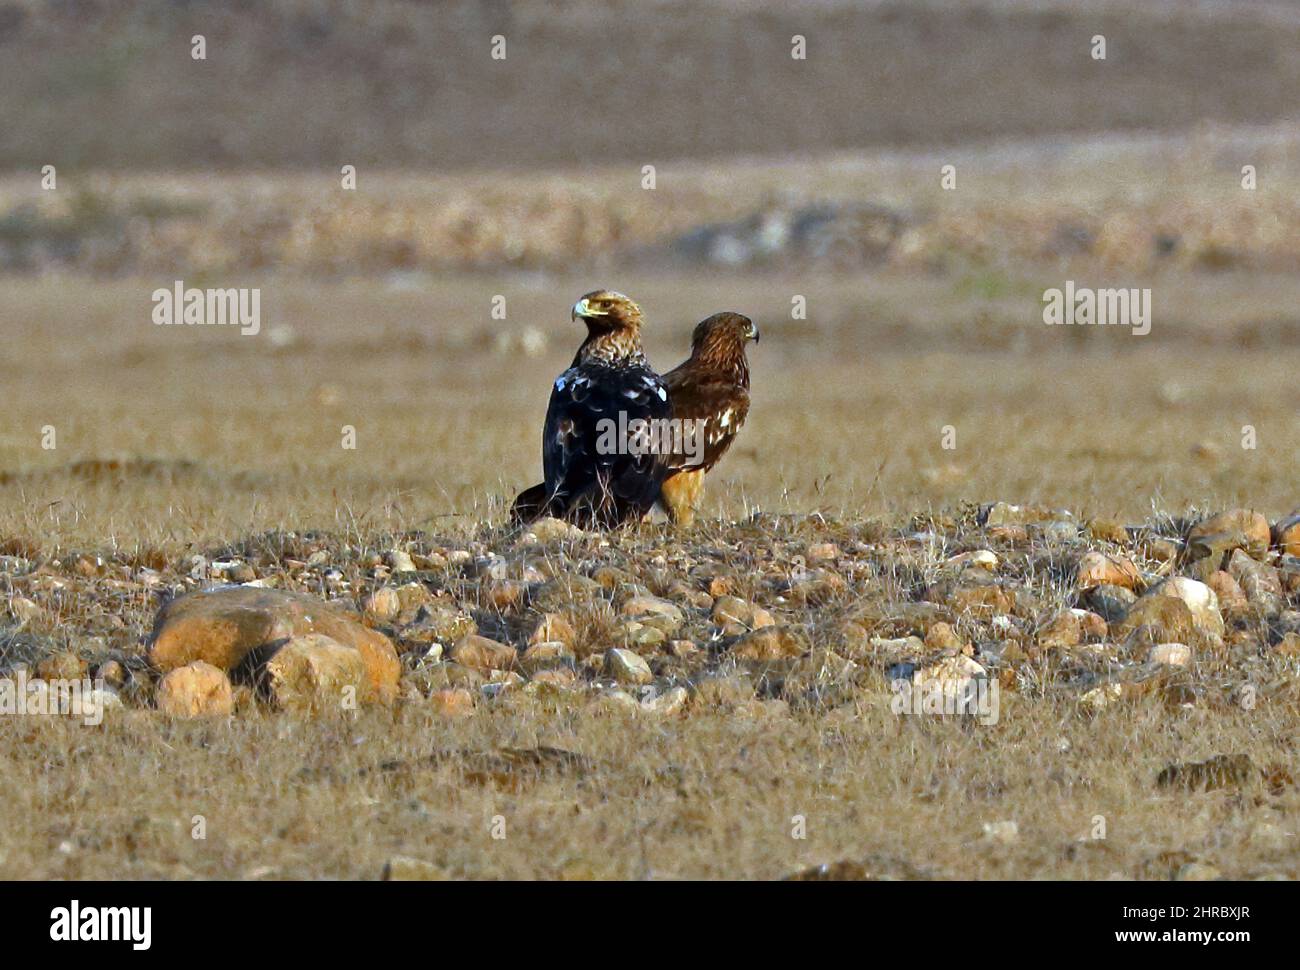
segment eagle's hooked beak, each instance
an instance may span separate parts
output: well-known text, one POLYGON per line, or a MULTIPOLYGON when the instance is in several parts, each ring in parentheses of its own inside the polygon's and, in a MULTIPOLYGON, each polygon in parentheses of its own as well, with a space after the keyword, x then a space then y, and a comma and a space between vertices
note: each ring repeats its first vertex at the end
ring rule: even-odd
POLYGON ((592 317, 608 315, 608 311, 595 309, 591 307, 587 299, 583 298, 576 302, 572 309, 572 319, 575 321, 580 318, 592 317))
POLYGON ((756 325, 751 321, 748 328, 747 335, 750 338, 756 343, 760 341, 760 333, 756 325))

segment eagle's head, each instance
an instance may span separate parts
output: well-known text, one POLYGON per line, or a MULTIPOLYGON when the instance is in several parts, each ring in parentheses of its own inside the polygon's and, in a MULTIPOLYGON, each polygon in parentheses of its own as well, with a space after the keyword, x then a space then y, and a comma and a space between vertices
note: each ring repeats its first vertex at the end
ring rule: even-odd
POLYGON ((692 337, 692 356, 724 366, 737 358, 744 360, 745 345, 748 340, 758 341, 760 336, 758 329, 751 319, 739 313, 724 311, 713 315, 698 323, 692 337))
POLYGON ((575 303, 572 310, 572 319, 581 321, 587 326, 588 334, 574 361, 602 361, 608 364, 631 362, 644 363, 640 334, 642 311, 636 303, 621 293, 601 289, 587 294, 575 303))
POLYGON ((638 332, 642 323, 642 311, 636 303, 621 293, 602 289, 586 294, 573 305, 572 314, 573 320, 583 320, 592 335, 622 331, 638 332))

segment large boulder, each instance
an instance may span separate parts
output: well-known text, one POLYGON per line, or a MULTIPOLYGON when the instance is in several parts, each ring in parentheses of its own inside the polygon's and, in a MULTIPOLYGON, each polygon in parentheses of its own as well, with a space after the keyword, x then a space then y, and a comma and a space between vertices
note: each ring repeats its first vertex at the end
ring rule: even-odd
POLYGON ((361 624, 356 615, 338 605, 307 594, 247 586, 233 586, 186 594, 167 603, 158 613, 149 645, 149 660, 163 674, 199 660, 251 682, 262 677, 267 662, 294 637, 320 634, 359 654, 366 674, 359 699, 387 702, 395 697, 401 669, 394 646, 386 636, 361 624))

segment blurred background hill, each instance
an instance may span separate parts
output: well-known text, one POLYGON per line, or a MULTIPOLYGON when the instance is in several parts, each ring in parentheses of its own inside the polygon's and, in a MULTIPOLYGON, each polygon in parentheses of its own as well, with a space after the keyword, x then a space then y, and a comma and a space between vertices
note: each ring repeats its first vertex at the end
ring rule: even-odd
POLYGON ((1022 3, 1005 0, 612 0, 275 0, 0 0, 0 169, 39 166, 52 160, 95 169, 332 168, 345 162, 367 167, 473 170, 706 158, 726 161, 753 154, 801 155, 860 148, 951 145, 978 139, 1177 128, 1204 121, 1253 125, 1296 116, 1300 92, 1300 8, 1289 2, 1162 0, 1022 3), (1089 38, 1107 37, 1107 61, 1089 59, 1089 38), (191 60, 190 37, 206 37, 207 60, 191 60), (488 57, 492 36, 507 37, 507 58, 488 57), (790 57, 793 35, 807 38, 807 60, 790 57))

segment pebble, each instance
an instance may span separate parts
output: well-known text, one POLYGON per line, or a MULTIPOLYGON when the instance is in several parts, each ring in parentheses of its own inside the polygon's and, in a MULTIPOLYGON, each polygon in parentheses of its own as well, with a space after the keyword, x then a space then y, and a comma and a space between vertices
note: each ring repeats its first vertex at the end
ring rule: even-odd
POLYGON ((35 668, 35 675, 39 678, 46 681, 68 681, 81 680, 86 676, 87 665, 76 653, 69 651, 63 651, 44 658, 38 662, 35 668))
POLYGON ((758 661, 769 661, 801 656, 810 649, 806 634, 799 628, 788 625, 774 625, 759 629, 743 635, 732 644, 731 654, 738 659, 758 661))
POLYGON ((545 517, 529 525, 527 532, 535 538, 539 543, 549 543, 567 540, 576 540, 584 537, 588 534, 577 526, 553 517, 545 517))
POLYGON ((1179 643, 1161 643, 1151 645, 1146 656, 1147 662, 1176 666, 1187 666, 1191 660, 1191 650, 1187 645, 1179 643))
POLYGON ((20 596, 14 596, 8 604, 10 614, 18 621, 23 624, 34 624, 43 621, 46 615, 44 609, 34 601, 28 598, 20 596))
POLYGON ((1040 647, 1051 650, 1075 646, 1083 641, 1083 627, 1079 616, 1072 610, 1064 610, 1054 616, 1037 634, 1037 642, 1040 647))
POLYGON ((1300 511, 1280 520, 1273 527, 1273 540, 1277 547, 1285 554, 1300 557, 1300 511))
POLYGON ((806 552, 806 558, 809 563, 834 561, 841 556, 840 547, 833 543, 827 542, 809 545, 806 552))
POLYGON ((577 635, 572 623, 561 613, 543 613, 533 627, 529 637, 529 644, 557 642, 573 647, 577 640, 577 635))
POLYGON ((752 700, 754 696, 754 685, 748 678, 739 674, 710 674, 695 680, 692 685, 692 693, 697 703, 707 706, 725 707, 752 700))
MULTIPOLYGON (((412 572, 416 571, 415 563, 408 552, 398 549, 393 549, 385 554, 385 560, 393 573, 412 572)), ((307 564, 311 565, 313 561, 309 559, 307 564)))
POLYGON ((533 671, 564 664, 573 665, 575 658, 572 648, 562 640, 533 642, 526 648, 521 658, 521 665, 525 671, 533 671))
POLYGON ((363 613, 370 619, 385 622, 395 619, 402 610, 402 602, 397 590, 392 587, 386 586, 375 590, 367 596, 363 602, 363 613))
POLYGON ((1125 557, 1116 555, 1108 555, 1090 550, 1079 559, 1076 576, 1076 587, 1081 590, 1091 589, 1103 585, 1117 586, 1132 590, 1136 589, 1141 581, 1139 572, 1133 562, 1125 557))
POLYGON ((961 651, 966 645, 953 629, 951 625, 945 622, 940 622, 931 626, 924 637, 924 646, 932 651, 945 650, 952 650, 961 651))
POLYGON ((682 623, 684 619, 684 615, 680 607, 670 601, 657 597, 646 595, 637 595, 625 600, 620 608, 620 614, 629 617, 656 616, 665 618, 674 624, 674 628, 682 623))
POLYGON ((653 674, 647 662, 638 654, 631 650, 618 648, 612 648, 605 653, 605 672, 620 683, 643 685, 653 682, 653 674))
POLYGON ((654 652, 668 640, 668 634, 658 627, 631 619, 620 626, 618 634, 618 639, 624 646, 650 652, 654 652))
POLYGON ((1016 842, 1019 836, 1018 822, 1012 820, 1002 820, 998 821, 982 823, 984 841, 1000 844, 1010 844, 1016 842))
POLYGON ((1175 876, 1175 881, 1213 881, 1221 878, 1221 871, 1213 865, 1196 862, 1192 862, 1182 865, 1175 876))
POLYGON ((481 670, 507 669, 515 665, 519 656, 513 646, 476 634, 470 634, 463 637, 452 646, 448 653, 449 658, 457 664, 481 670))
POLYGON ((955 555, 945 561, 945 566, 962 568, 975 567, 991 572, 996 572, 1000 562, 999 558, 993 551, 986 549, 980 549, 955 555))
POLYGON ((951 696, 960 697, 973 687, 975 681, 987 678, 988 674, 987 669, 975 660, 962 655, 943 657, 936 662, 917 668, 912 677, 913 684, 917 689, 935 688, 951 696))
POLYGON ((280 708, 301 711, 346 710, 348 703, 361 695, 366 679, 366 668, 364 659, 359 651, 318 632, 290 638, 265 664, 266 683, 273 702, 280 708))
POLYGON ((1170 642, 1189 642, 1197 629, 1189 606, 1177 597, 1148 595, 1140 598, 1114 628, 1117 636, 1121 638, 1134 637, 1142 639, 1149 643, 1170 642))
POLYGON ((155 700, 158 709, 169 716, 185 718, 229 716, 233 710, 234 702, 232 686, 224 671, 203 661, 195 661, 187 665, 175 668, 163 676, 156 689, 155 700))
POLYGON ((643 701, 642 706, 647 712, 661 716, 670 716, 678 714, 685 709, 689 698, 689 692, 685 687, 677 686, 643 701))
POLYGON ((1276 569, 1264 563, 1259 562, 1249 556, 1242 549, 1237 549, 1230 555, 1228 571, 1240 585, 1250 606, 1254 607, 1267 616, 1276 615, 1284 608, 1284 596, 1281 581, 1276 569))
POLYGON ((475 708, 476 694, 463 687, 447 687, 431 692, 429 699, 431 709, 438 715, 444 717, 463 717, 471 715, 475 708))
POLYGON ((1209 585, 1184 576, 1172 576, 1150 591, 1149 595, 1174 597, 1186 604, 1190 611, 1195 626, 1205 632, 1222 636, 1225 628, 1219 609, 1218 597, 1209 585))
POLYGON ((1088 590, 1084 599, 1087 605, 1108 623, 1114 623, 1123 619, 1137 599, 1136 594, 1124 587, 1106 584, 1088 590))
POLYGON ((1207 518, 1199 522, 1189 530, 1187 538, 1193 554, 1197 558, 1198 548, 1213 552, 1228 552, 1240 548, 1255 558, 1261 558, 1267 551, 1271 538, 1271 530, 1267 520, 1261 513, 1248 509, 1233 509, 1207 518), (1228 536, 1228 544, 1205 541, 1211 536, 1228 536))

